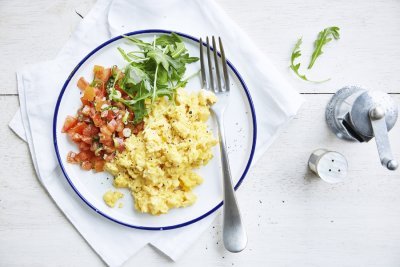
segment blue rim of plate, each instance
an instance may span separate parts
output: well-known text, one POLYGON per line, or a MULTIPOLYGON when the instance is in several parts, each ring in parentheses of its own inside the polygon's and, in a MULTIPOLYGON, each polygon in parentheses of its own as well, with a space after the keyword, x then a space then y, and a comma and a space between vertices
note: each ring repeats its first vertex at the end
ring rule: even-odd
MULTIPOLYGON (((175 225, 160 227, 152 227, 133 225, 118 220, 100 211, 83 196, 75 186, 69 177, 62 163, 57 142, 57 118, 60 104, 65 91, 70 81, 75 74, 86 61, 99 50, 113 42, 123 38, 124 36, 120 35, 109 40, 98 46, 80 61, 70 74, 63 86, 57 101, 54 113, 53 122, 53 138, 55 150, 60 167, 69 184, 81 199, 93 210, 97 213, 110 220, 119 224, 136 229, 147 230, 170 230, 186 226, 194 223, 208 216, 217 210, 223 205, 223 201, 222 201, 208 212, 196 218, 186 222, 175 225)), ((235 191, 239 188, 249 169, 254 155, 257 138, 257 127, 256 116, 253 102, 247 87, 244 81, 239 73, 229 60, 227 60, 227 64, 239 80, 245 92, 248 99, 252 117, 253 129, 253 141, 248 162, 243 173, 235 186, 235 191)), ((149 29, 145 30, 130 32, 123 35, 127 36, 154 33, 162 33, 169 34, 173 32, 181 36, 198 43, 200 42, 200 40, 192 36, 175 31, 156 29, 149 29)), ((202 44, 206 47, 206 42, 202 44)))

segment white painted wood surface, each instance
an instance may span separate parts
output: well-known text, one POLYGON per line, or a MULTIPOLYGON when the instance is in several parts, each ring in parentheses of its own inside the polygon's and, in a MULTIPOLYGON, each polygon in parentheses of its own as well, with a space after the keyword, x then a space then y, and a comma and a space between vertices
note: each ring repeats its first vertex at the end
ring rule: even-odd
MULTIPOLYGON (((294 86, 305 95, 307 101, 300 112, 248 175, 238 194, 249 236, 248 248, 240 254, 231 254, 224 251, 221 241, 221 218, 217 219, 180 261, 174 263, 150 247, 145 247, 125 265, 128 266, 157 266, 162 265, 189 266, 400 266, 400 171, 390 172, 380 166, 374 142, 364 144, 348 143, 337 139, 328 130, 324 121, 324 108, 332 93, 345 84, 358 84, 392 93, 396 100, 400 101, 400 25, 400 4, 398 0, 299 1, 293 0, 261 1, 217 0, 219 4, 253 39, 294 86), (341 26, 342 40, 330 44, 309 75, 316 78, 332 77, 332 81, 322 84, 312 84, 297 80, 287 68, 291 49, 297 38, 303 35, 304 47, 303 65, 307 65, 313 42, 319 30, 330 25, 341 26), (341 184, 331 185, 318 180, 308 170, 306 164, 311 151, 320 147, 341 151, 349 160, 349 180, 341 184)), ((0 266, 100 266, 104 264, 61 213, 37 181, 26 145, 8 129, 7 124, 18 107, 15 70, 27 64, 52 59, 68 38, 80 19, 74 10, 85 16, 93 4, 94 0, 53 1, 41 0, 37 1, 0 1, 0 57, 2 64, 0 75, 0 135, 2 139, 0 143, 0 266)), ((396 125, 390 135, 395 156, 400 160, 400 125, 396 125)))

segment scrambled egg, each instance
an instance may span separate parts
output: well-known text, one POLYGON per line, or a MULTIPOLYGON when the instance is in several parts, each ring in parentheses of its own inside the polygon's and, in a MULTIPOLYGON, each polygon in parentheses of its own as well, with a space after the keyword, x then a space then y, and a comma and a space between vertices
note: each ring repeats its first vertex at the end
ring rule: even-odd
MULTIPOLYGON (((118 200, 122 198, 124 196, 121 192, 109 190, 103 195, 103 199, 108 206, 113 208, 118 200)), ((121 202, 119 205, 120 209, 122 207, 121 202)))
POLYGON ((196 195, 192 192, 193 188, 202 183, 203 179, 192 170, 207 164, 213 156, 211 148, 218 143, 206 126, 206 122, 210 115, 210 106, 217 101, 214 94, 205 90, 195 93, 189 94, 182 89, 178 89, 174 103, 164 98, 159 98, 155 103, 148 117, 144 119, 145 125, 144 130, 137 135, 133 135, 125 140, 125 150, 117 155, 114 161, 106 164, 104 168, 114 176, 114 186, 120 188, 129 188, 134 198, 135 208, 139 211, 156 215, 166 213, 172 208, 185 207, 192 204, 196 201, 196 195))

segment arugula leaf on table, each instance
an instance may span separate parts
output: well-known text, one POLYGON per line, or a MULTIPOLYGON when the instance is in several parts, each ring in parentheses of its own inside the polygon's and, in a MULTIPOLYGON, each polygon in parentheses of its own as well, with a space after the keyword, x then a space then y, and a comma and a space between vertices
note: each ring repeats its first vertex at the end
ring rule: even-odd
POLYGON ((300 47, 302 43, 302 38, 299 38, 296 43, 292 51, 291 59, 291 63, 290 67, 298 77, 306 81, 309 81, 306 76, 299 73, 299 69, 301 64, 299 63, 296 64, 295 61, 297 58, 301 57, 301 52, 300 47))
POLYGON ((306 76, 299 73, 299 69, 301 64, 299 63, 296 64, 295 61, 297 58, 301 57, 301 52, 300 47, 302 43, 302 38, 299 38, 296 43, 292 51, 291 59, 291 63, 290 67, 298 77, 306 81, 317 83, 321 83, 330 80, 330 78, 326 79, 327 80, 317 81, 309 80, 306 76))
POLYGON ((340 37, 339 31, 340 29, 339 27, 333 26, 334 27, 329 27, 319 32, 318 36, 314 43, 314 51, 311 58, 310 62, 308 66, 308 70, 312 68, 316 60, 319 56, 323 54, 322 47, 332 40, 331 35, 333 39, 338 40, 340 37))

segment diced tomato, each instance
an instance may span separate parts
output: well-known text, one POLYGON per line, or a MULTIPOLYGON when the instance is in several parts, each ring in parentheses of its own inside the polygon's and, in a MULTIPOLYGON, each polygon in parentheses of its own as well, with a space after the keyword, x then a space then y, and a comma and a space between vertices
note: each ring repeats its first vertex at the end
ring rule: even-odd
POLYGON ((99 112, 101 111, 103 105, 108 103, 106 102, 108 101, 103 101, 101 98, 96 96, 95 110, 99 112))
POLYGON ((91 108, 87 105, 85 105, 82 109, 82 111, 81 111, 83 115, 89 116, 90 114, 90 112, 91 108))
POLYGON ((81 76, 77 83, 78 88, 83 91, 85 90, 88 85, 89 87, 89 83, 82 77, 81 76))
POLYGON ((117 150, 121 152, 123 151, 125 147, 124 143, 124 139, 122 138, 114 138, 114 145, 117 150))
POLYGON ((110 154, 114 152, 115 152, 116 149, 115 148, 113 143, 112 142, 110 146, 106 145, 103 146, 104 149, 106 153, 110 154))
POLYGON ((91 146, 91 145, 84 142, 80 142, 82 143, 79 143, 79 149, 82 151, 86 151, 90 150, 91 146))
POLYGON ((134 113, 130 112, 128 116, 128 120, 131 121, 134 119, 134 113))
POLYGON ((109 110, 105 110, 101 111, 101 117, 103 118, 107 118, 107 117, 110 112, 109 110))
POLYGON ((82 152, 78 153, 76 157, 80 162, 87 161, 91 160, 94 156, 93 152, 89 151, 80 151, 82 152))
POLYGON ((93 101, 96 95, 95 94, 95 88, 90 86, 89 86, 84 90, 84 94, 82 98, 89 101, 93 101))
POLYGON ((93 123, 92 122, 91 118, 82 114, 82 116, 80 120, 81 122, 85 122, 87 124, 93 123))
POLYGON ((109 139, 101 140, 101 142, 103 145, 104 146, 112 147, 113 145, 113 141, 110 135, 109 139))
POLYGON ((100 159, 96 159, 94 162, 94 170, 97 172, 102 172, 104 170, 104 166, 106 162, 105 160, 100 159))
POLYGON ((124 127, 124 123, 120 120, 118 122, 117 120, 117 125, 116 130, 118 133, 123 131, 124 127))
POLYGON ((78 120, 76 117, 68 116, 67 117, 64 123, 62 131, 64 133, 68 131, 69 129, 73 127, 77 124, 78 120))
POLYGON ((105 83, 108 81, 111 75, 111 69, 109 68, 105 68, 101 66, 95 65, 94 67, 94 71, 95 79, 99 80, 105 83))
POLYGON ((97 76, 98 78, 98 73, 102 73, 104 69, 104 67, 99 65, 94 65, 93 71, 96 78, 97 76))
POLYGON ((109 121, 113 120, 116 116, 117 115, 113 112, 115 111, 109 110, 106 117, 108 121, 109 121))
POLYGON ((100 114, 96 114, 92 117, 93 121, 93 122, 96 127, 100 127, 100 126, 104 125, 104 122, 101 117, 100 114))
POLYGON ((78 163, 78 162, 76 158, 77 154, 71 151, 67 154, 67 162, 72 163, 78 163))
POLYGON ((83 163, 82 161, 81 167, 85 170, 91 170, 93 165, 92 164, 90 161, 84 161, 83 163))
POLYGON ((113 152, 112 154, 106 155, 108 154, 104 154, 104 160, 108 162, 112 161, 114 159, 115 155, 113 152))
MULTIPOLYGON (((122 91, 123 93, 124 89, 123 91, 117 82, 115 85, 115 89, 119 91, 122 91)), ((122 104, 122 103, 121 102, 121 104, 122 104)))
POLYGON ((112 120, 108 122, 107 127, 111 132, 111 133, 115 132, 116 126, 117 128, 117 124, 116 120, 112 119, 112 120))
POLYGON ((92 135, 96 135, 100 132, 99 128, 95 127, 92 127, 91 130, 92 135))
POLYGON ((106 91, 104 85, 104 84, 102 81, 100 82, 101 86, 99 86, 95 89, 95 93, 96 97, 103 98, 106 96, 106 91))
POLYGON ((94 127, 94 125, 93 127, 90 123, 85 129, 83 129, 82 135, 88 137, 92 136, 91 128, 94 127))
POLYGON ((110 131, 108 127, 105 125, 104 125, 100 127, 100 132, 104 134, 106 136, 110 136, 112 135, 112 131, 110 131))
POLYGON ((82 141, 82 135, 78 133, 71 133, 71 136, 70 134, 72 141, 75 141, 73 142, 78 143, 82 141))
POLYGON ((99 129, 95 126, 91 124, 90 124, 83 130, 82 134, 85 136, 92 137, 96 135, 99 131, 99 129))
POLYGON ((88 116, 93 117, 96 113, 96 111, 94 107, 91 107, 90 110, 90 115, 88 116))
POLYGON ((121 110, 125 110, 125 107, 123 103, 119 102, 115 103, 114 106, 115 106, 121 110))
POLYGON ((105 83, 99 80, 96 80, 96 88, 100 89, 98 90, 100 91, 97 91, 96 95, 100 97, 104 97, 108 94, 106 94, 106 90, 105 83))
POLYGON ((88 136, 82 136, 81 138, 82 142, 83 142, 89 145, 90 146, 92 144, 93 140, 93 138, 88 136))
POLYGON ((93 142, 91 146, 90 150, 94 152, 99 148, 99 143, 97 142, 93 142))
POLYGON ((89 105, 90 103, 90 101, 89 101, 83 97, 80 98, 83 105, 89 105))
POLYGON ((78 122, 74 127, 69 129, 68 132, 69 133, 77 133, 82 134, 84 129, 88 126, 87 125, 85 122, 78 122))
POLYGON ((133 134, 137 135, 138 133, 144 129, 144 123, 143 121, 135 125, 132 132, 133 132, 133 134))
POLYGON ((103 77, 102 77, 104 82, 106 82, 110 79, 112 72, 111 73, 111 68, 106 68, 103 72, 103 77))

